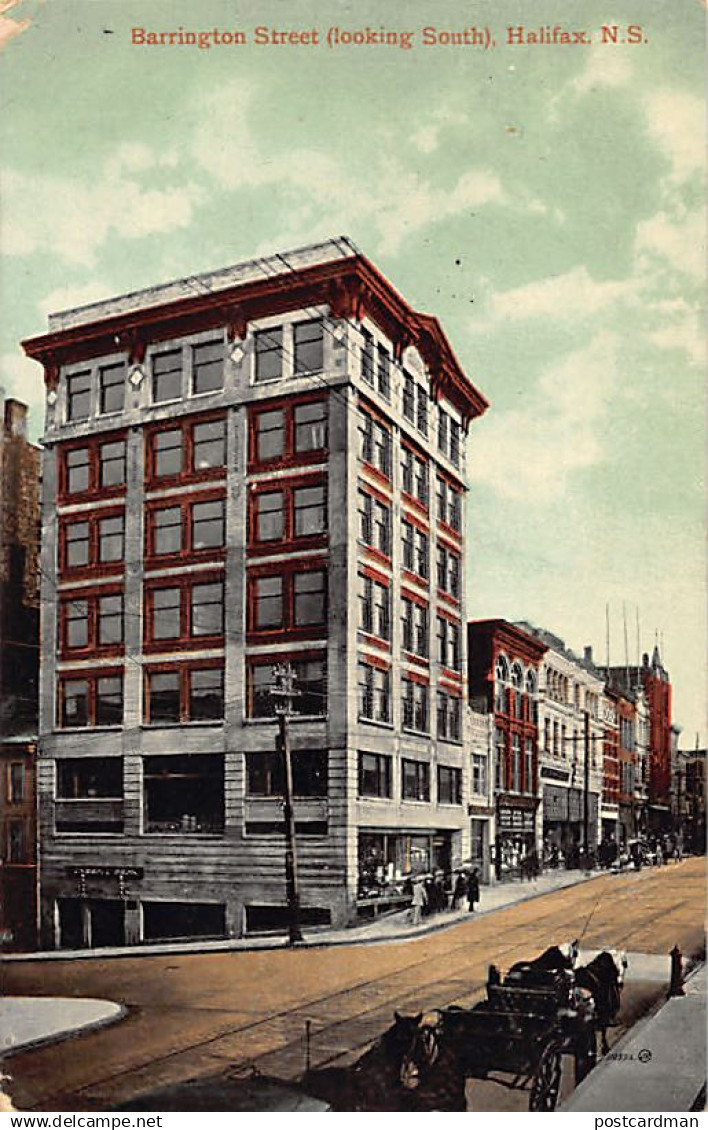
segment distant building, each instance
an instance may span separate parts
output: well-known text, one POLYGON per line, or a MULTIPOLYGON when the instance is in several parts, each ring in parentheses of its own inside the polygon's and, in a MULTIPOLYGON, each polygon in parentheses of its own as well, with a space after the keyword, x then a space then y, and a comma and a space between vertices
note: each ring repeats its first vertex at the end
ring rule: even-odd
POLYGON ((292 663, 298 692, 290 725, 303 925, 341 924, 400 899, 412 874, 439 868, 449 873, 469 852, 469 757, 463 741, 465 584, 465 438, 468 426, 488 405, 459 364, 436 318, 414 311, 353 244, 342 238, 51 316, 49 332, 24 346, 45 368, 48 407, 43 470, 43 628, 40 777, 43 936, 47 945, 81 946, 283 930, 286 923, 282 760, 276 749, 272 664, 292 663))
POLYGON ((475 706, 467 711, 466 742, 470 759, 470 781, 468 814, 470 818, 470 843, 469 862, 479 870, 480 881, 488 883, 494 879, 493 857, 495 837, 495 821, 496 813, 493 776, 491 772, 494 728, 493 723, 494 716, 487 708, 486 703, 476 699, 475 706))
POLYGON ((4 399, 0 432, 0 882, 0 942, 5 948, 30 949, 37 943, 37 905, 35 760, 38 722, 39 590, 38 552, 39 534, 39 450, 27 438, 27 408, 20 400, 4 399))
POLYGON ((681 836, 685 850, 697 854, 704 854, 706 850, 706 748, 678 752, 677 761, 677 804, 679 817, 677 830, 681 836))
MULTIPOLYGON (((468 669, 470 701, 486 710, 493 720, 492 780, 491 785, 494 802, 494 867, 496 880, 517 877, 540 846, 538 745, 539 739, 539 686, 540 664, 548 646, 532 633, 502 619, 472 621, 468 625, 468 669)), ((472 820, 486 819, 479 814, 472 820)))
POLYGON ((672 824, 672 756, 671 751, 672 689, 668 672, 662 663, 658 645, 655 645, 650 662, 648 654, 644 654, 641 667, 637 669, 626 666, 601 668, 609 685, 616 690, 631 692, 640 684, 645 694, 649 725, 649 762, 647 820, 647 831, 656 834, 670 832, 672 824))

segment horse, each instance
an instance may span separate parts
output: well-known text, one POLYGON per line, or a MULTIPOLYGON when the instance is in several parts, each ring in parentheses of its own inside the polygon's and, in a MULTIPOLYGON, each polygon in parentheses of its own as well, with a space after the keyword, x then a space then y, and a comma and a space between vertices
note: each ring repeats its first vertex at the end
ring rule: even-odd
POLYGON ((10 1081, 10 1077, 4 1074, 0 1073, 0 1113, 5 1113, 14 1112, 18 1109, 14 1106, 10 1097, 5 1090, 5 1084, 10 1081))
POLYGON ((603 1056, 609 1052, 607 1033, 608 1027, 615 1022, 621 1003, 621 994, 628 962, 624 951, 605 951, 601 952, 586 965, 575 970, 575 993, 579 1003, 593 1002, 595 1028, 601 1033, 601 1048, 603 1056))
MULTIPOLYGON (((548 975, 562 971, 569 971, 573 969, 577 960, 578 952, 578 943, 576 939, 562 948, 555 945, 548 948, 538 957, 530 961, 524 961, 518 962, 511 966, 505 978, 505 984, 522 984, 528 987, 535 984, 539 985, 548 984, 548 975)), ((490 967, 496 970, 495 966, 490 967)))
POLYGON ((421 1025, 423 1014, 404 1016, 394 1012, 394 1024, 351 1066, 322 1068, 307 1070, 300 1083, 307 1093, 328 1103, 337 1112, 396 1111, 407 1109, 408 1094, 417 1087, 421 1075, 432 1056, 430 1045, 430 1029, 421 1025))

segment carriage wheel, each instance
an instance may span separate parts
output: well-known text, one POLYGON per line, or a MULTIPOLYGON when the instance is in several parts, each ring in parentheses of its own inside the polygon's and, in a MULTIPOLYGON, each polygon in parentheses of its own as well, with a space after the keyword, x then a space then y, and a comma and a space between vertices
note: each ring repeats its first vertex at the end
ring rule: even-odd
POLYGON ((562 1049, 558 1043, 552 1042, 544 1047, 533 1077, 529 1102, 529 1110, 533 1112, 554 1111, 556 1107, 560 1087, 562 1064, 562 1049))

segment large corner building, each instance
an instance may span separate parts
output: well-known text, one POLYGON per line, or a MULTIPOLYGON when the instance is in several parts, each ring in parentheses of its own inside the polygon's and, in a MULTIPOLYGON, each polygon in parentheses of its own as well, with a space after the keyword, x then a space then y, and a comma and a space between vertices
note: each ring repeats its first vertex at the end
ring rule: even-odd
POLYGON ((231 936, 283 927, 286 919, 281 765, 272 693, 274 662, 292 663, 298 692, 290 725, 303 924, 340 924, 396 901, 410 873, 454 866, 469 853, 468 777, 463 740, 465 435, 487 403, 461 369, 436 319, 414 311, 349 241, 342 239, 53 315, 47 333, 23 344, 44 367, 48 397, 43 463, 42 644, 39 780, 42 933, 47 946, 131 944, 150 939, 231 936))

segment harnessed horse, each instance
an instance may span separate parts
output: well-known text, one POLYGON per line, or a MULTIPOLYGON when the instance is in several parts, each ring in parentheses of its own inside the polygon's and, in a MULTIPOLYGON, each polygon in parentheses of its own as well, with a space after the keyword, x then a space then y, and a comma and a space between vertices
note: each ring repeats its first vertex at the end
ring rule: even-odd
POLYGON ((607 1039, 607 1029, 615 1020, 621 1004, 621 994, 628 962, 624 951, 602 951, 586 965, 575 970, 575 992, 581 1003, 590 1000, 594 1008, 596 1029, 601 1033, 601 1048, 603 1055, 610 1051, 607 1039))

